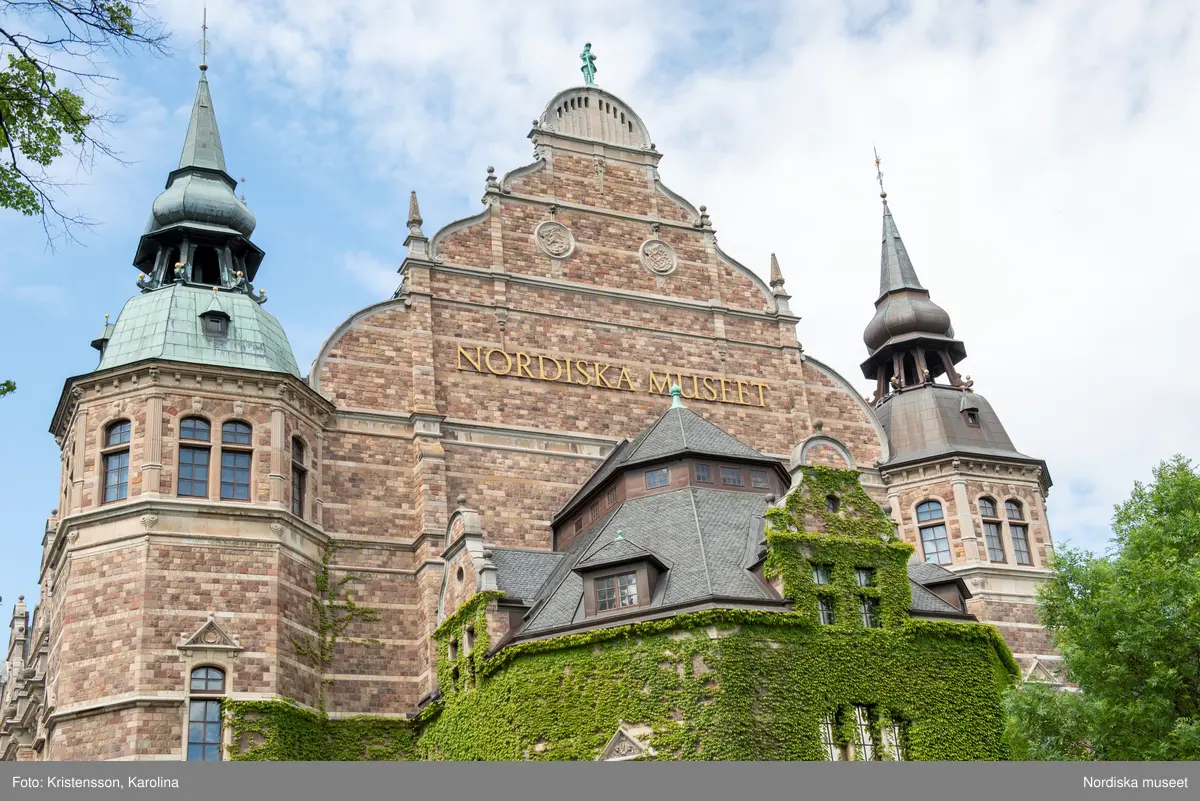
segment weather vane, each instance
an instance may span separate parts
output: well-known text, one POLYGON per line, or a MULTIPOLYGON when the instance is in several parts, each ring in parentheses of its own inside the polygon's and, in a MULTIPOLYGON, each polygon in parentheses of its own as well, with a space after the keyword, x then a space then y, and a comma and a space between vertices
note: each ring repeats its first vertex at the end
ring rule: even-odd
POLYGON ((877 179, 881 190, 880 197, 886 199, 887 195, 886 191, 884 189, 883 178, 883 174, 881 170, 881 160, 877 153, 877 149, 873 147, 873 149, 875 156, 875 163, 877 170, 877 179))
POLYGON ((207 35, 206 12, 206 3, 202 13, 202 40, 201 44, 202 54, 202 58, 200 66, 201 71, 207 71, 207 35))
POLYGON ((596 56, 591 53, 591 43, 586 43, 580 57, 583 62, 581 70, 584 76, 585 85, 595 85, 595 74, 597 71, 595 64, 596 56))

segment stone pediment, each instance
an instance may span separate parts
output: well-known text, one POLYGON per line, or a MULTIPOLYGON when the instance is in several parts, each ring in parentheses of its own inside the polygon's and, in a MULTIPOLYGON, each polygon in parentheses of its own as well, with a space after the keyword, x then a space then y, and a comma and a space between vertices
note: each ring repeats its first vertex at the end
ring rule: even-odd
POLYGON ((236 652, 242 650, 240 644, 220 627, 214 616, 210 615, 204 625, 191 636, 184 635, 183 641, 178 647, 180 651, 199 650, 216 650, 236 652))
POLYGON ((644 745, 629 731, 622 724, 616 731, 596 761, 629 761, 638 759, 648 755, 654 755, 654 750, 644 745))

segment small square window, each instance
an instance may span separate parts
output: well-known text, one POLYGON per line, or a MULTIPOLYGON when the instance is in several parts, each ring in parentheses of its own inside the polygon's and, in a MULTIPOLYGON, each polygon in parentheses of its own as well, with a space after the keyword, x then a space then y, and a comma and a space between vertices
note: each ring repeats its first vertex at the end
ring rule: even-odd
POLYGON ((712 483, 712 469, 710 465, 706 464, 698 464, 695 466, 696 476, 696 481, 700 483, 712 483))
POLYGON ((840 507, 840 501, 836 495, 831 494, 826 496, 825 505, 825 509, 827 513, 836 513, 840 507))
POLYGON ((819 605, 820 621, 822 625, 834 625, 836 622, 836 617, 834 609, 834 604, 832 599, 828 597, 823 596, 819 598, 819 605))
POLYGON ((827 585, 831 583, 832 566, 823 564, 816 564, 812 566, 814 583, 818 585, 827 585))
POLYGON ((967 410, 965 413, 965 418, 966 422, 969 427, 979 428, 980 426, 979 417, 977 412, 972 410, 967 410))
POLYGON ((649 489, 667 486, 669 482, 669 475, 668 470, 666 467, 646 471, 645 476, 646 488, 649 489))
POLYGON ((228 319, 215 314, 202 317, 204 334, 210 337, 223 337, 227 335, 228 331, 228 319))
POLYGON ((610 488, 607 493, 606 498, 607 506, 612 507, 617 503, 617 492, 616 488, 610 488))
POLYGON ((743 486, 742 472, 740 468, 726 467, 720 467, 721 482, 723 485, 738 486, 743 486))
POLYGON ((867 587, 874 586, 875 582, 875 572, 873 568, 866 568, 860 567, 856 569, 856 578, 859 587, 867 587))
POLYGON ((767 472, 760 470, 751 470, 751 483, 753 488, 769 488, 770 484, 769 483, 767 472))

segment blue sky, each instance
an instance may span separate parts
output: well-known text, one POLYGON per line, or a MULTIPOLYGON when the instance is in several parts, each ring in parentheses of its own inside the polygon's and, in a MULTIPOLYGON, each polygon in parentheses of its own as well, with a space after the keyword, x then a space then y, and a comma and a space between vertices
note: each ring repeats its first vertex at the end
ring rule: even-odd
MULTIPOLYGON (((259 277, 305 371, 323 339, 353 311, 388 295, 396 285, 409 190, 418 190, 427 232, 478 211, 488 164, 502 173, 529 162, 528 124, 557 90, 579 82, 578 51, 589 40, 599 59, 598 83, 637 108, 662 152, 665 183, 710 211, 722 248, 765 275, 771 251, 779 254, 806 350, 854 378, 878 280, 879 209, 871 147, 879 147, 892 209, 922 281, 950 314, 970 356, 962 366, 1000 414, 1019 449, 1047 460, 1055 483, 1048 502, 1054 539, 1103 549, 1112 509, 1160 458, 1200 453, 1200 424, 1187 407, 1200 385, 1182 345, 1192 335, 1200 241, 1192 232, 1200 169, 1191 152, 1200 122, 1200 52, 1194 3, 1070 0, 1057 2, 635 3, 438 2, 209 2, 211 87, 230 172, 240 178, 259 223, 253 239, 267 252, 259 277)), ((161 0, 157 11, 175 33, 168 59, 136 55, 107 65, 117 79, 95 98, 124 116, 109 137, 130 165, 102 161, 89 173, 62 167, 75 186, 63 202, 98 222, 79 244, 47 249, 38 223, 0 211, 0 293, 8 333, 0 347, 0 376, 18 380, 19 392, 0 402, 0 508, 5 509, 0 596, 34 595, 44 520, 56 502, 60 458, 47 426, 66 377, 93 370, 98 356, 87 344, 135 291, 132 257, 152 202, 178 158, 198 74, 200 2, 161 0)))

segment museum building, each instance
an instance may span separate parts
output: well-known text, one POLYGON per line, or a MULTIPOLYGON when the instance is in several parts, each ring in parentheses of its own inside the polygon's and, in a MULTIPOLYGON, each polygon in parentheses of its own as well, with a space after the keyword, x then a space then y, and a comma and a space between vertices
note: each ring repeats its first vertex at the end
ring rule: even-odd
POLYGON ((413 192, 396 293, 351 315, 326 340, 305 376, 255 280, 270 261, 252 237, 256 221, 227 170, 204 66, 181 154, 134 250, 137 293, 91 344, 101 357, 95 371, 67 379, 49 427, 63 454, 57 508, 46 524, 37 601, 17 600, 0 679, 0 759, 29 760, 285 758, 612 759, 676 758, 893 759, 1002 758, 1000 692, 1015 679, 1058 682, 1060 660, 1036 617, 1034 597, 1051 555, 1045 463, 1016 450, 993 408, 958 371, 967 349, 915 273, 884 193, 880 290, 864 334, 872 399, 800 346, 789 293, 773 256, 766 281, 720 248, 709 215, 664 185, 647 125, 625 102, 590 82, 555 95, 529 130, 535 160, 501 176, 488 167, 480 211, 428 236, 413 192), (312 746, 300 747, 272 725, 310 733, 312 746))

